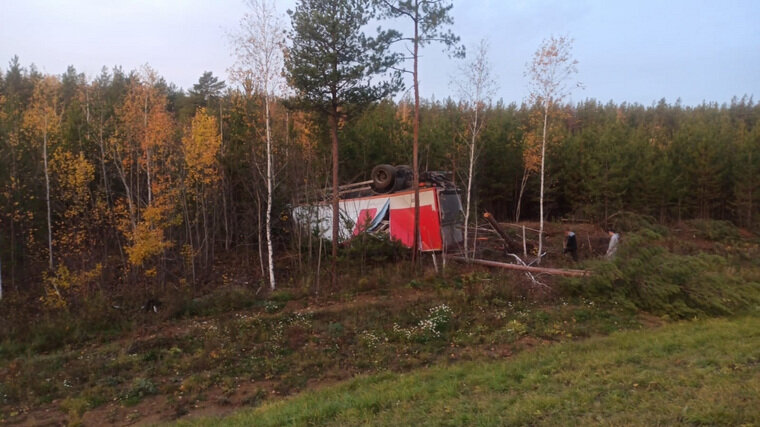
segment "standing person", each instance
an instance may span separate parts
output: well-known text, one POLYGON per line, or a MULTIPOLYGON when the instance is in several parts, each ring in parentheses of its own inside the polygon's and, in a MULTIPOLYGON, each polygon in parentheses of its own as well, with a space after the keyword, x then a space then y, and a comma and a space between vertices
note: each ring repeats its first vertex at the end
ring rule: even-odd
POLYGON ((578 262, 578 252, 577 241, 575 233, 572 231, 566 230, 565 234, 567 238, 563 254, 564 253, 570 253, 574 261, 578 262))
POLYGON ((605 257, 609 259, 613 258, 617 250, 620 236, 613 230, 609 230, 608 232, 610 239, 607 251, 605 257))

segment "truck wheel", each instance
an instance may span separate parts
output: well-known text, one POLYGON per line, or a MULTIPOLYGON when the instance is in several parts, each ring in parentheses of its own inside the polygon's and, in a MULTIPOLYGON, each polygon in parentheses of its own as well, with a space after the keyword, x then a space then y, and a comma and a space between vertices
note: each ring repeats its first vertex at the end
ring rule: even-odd
POLYGON ((396 172, 396 168, 391 165, 384 164, 382 165, 378 165, 374 167, 371 173, 371 177, 373 181, 373 186, 376 192, 384 192, 392 188, 396 172))

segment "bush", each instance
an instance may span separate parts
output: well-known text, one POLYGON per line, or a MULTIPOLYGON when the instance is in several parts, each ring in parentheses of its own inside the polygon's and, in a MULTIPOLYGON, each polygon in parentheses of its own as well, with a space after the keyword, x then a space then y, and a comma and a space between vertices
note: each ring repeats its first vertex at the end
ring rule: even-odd
POLYGON ((370 265, 378 265, 401 260, 408 254, 409 250, 398 241, 392 239, 387 235, 377 235, 364 233, 354 238, 348 242, 350 244, 341 252, 341 260, 348 263, 353 264, 360 261, 370 265))
POLYGON ((701 315, 725 315, 734 313, 760 301, 760 283, 745 280, 734 272, 724 257, 702 253, 694 255, 676 255, 657 245, 658 234, 648 229, 641 233, 626 236, 616 257, 612 262, 600 261, 589 265, 594 274, 589 278, 571 279, 562 282, 564 291, 571 295, 605 299, 630 307, 674 318, 685 318, 701 315))
POLYGON ((136 378, 127 392, 124 394, 123 399, 127 405, 133 405, 137 403, 145 397, 156 394, 158 391, 155 385, 150 379, 142 378, 136 378))
POLYGON ((689 220, 684 223, 693 230, 695 235, 700 238, 713 241, 728 242, 739 240, 740 236, 738 229, 734 224, 728 221, 710 220, 689 220))
POLYGON ((621 211, 609 217, 610 228, 611 228, 619 232, 638 232, 644 230, 650 230, 655 231, 663 235, 666 229, 656 224, 656 220, 652 216, 638 214, 626 211, 621 211))

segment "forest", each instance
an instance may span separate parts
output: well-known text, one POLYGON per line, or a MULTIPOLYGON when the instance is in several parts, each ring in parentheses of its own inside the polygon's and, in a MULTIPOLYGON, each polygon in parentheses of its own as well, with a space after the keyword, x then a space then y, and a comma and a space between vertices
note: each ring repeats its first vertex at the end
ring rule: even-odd
MULTIPOLYGON (((266 190, 263 96, 229 84, 207 71, 188 92, 176 88, 148 66, 127 72, 115 67, 90 80, 71 66, 62 75, 45 75, 13 58, 0 79, 0 252, 4 292, 38 296, 44 306, 61 306, 97 293, 163 293, 168 286, 193 286, 208 277, 218 259, 246 259, 257 279, 266 281, 263 228, 266 190)), ((725 105, 684 106, 664 100, 650 106, 589 100, 559 106, 548 132, 546 218, 582 220, 603 224, 613 215, 623 211, 646 215, 663 224, 694 218, 729 220, 742 227, 757 229, 760 167, 760 106, 745 96, 725 105)), ((494 102, 484 109, 485 123, 478 149, 472 197, 475 210, 492 212, 501 222, 538 219, 537 127, 542 111, 538 105, 494 102)), ((289 212, 305 189, 328 187, 330 175, 329 131, 319 116, 293 108, 287 98, 272 101, 273 156, 276 186, 273 195, 273 239, 278 273, 297 269, 302 257, 285 256, 300 251, 289 212)), ((395 101, 389 97, 367 106, 359 116, 340 122, 340 184, 366 179, 375 164, 409 164, 411 159, 412 109, 408 97, 395 101)), ((421 101, 419 142, 421 170, 454 171, 463 186, 467 156, 467 107, 457 99, 421 101)))
POLYGON ((760 107, 750 95, 738 94, 727 104, 662 99, 649 105, 584 98, 570 36, 547 37, 524 66, 529 97, 515 102, 497 99, 487 40, 466 50, 456 33, 449 0, 298 0, 287 16, 275 14, 272 1, 247 0, 248 11, 231 37, 235 62, 224 77, 205 70, 189 88, 180 88, 148 64, 129 70, 109 65, 92 77, 72 65, 60 74, 45 73, 14 55, 0 73, 0 423, 94 425, 168 422, 181 419, 206 425, 357 425, 382 424, 520 425, 593 424, 757 424, 760 297, 760 107), (391 238, 363 233, 341 240, 338 233, 340 186, 369 180, 376 165, 404 165, 407 226, 416 221, 413 248, 420 248, 420 173, 435 170, 452 177, 461 198, 463 242, 459 252, 421 253, 391 238), (418 64, 431 44, 451 55, 453 95, 442 99, 420 97, 418 64), (296 223, 297 206, 332 203, 332 240, 319 228, 296 223), (390 27, 370 30, 377 20, 390 27), (232 417, 193 420, 190 416, 232 417))

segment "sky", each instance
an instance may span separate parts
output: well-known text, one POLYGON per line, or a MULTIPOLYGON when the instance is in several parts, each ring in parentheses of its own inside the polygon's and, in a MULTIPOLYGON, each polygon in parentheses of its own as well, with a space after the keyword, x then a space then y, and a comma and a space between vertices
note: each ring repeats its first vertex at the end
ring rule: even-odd
MULTIPOLYGON (((528 96, 528 82, 524 74, 526 64, 545 37, 566 35, 573 38, 573 55, 578 62, 577 78, 584 87, 573 91, 568 100, 575 103, 591 97, 601 102, 652 104, 664 98, 670 104, 679 99, 683 105, 698 105, 704 102, 729 103, 734 96, 752 95, 758 101, 760 90, 760 0, 626 0, 453 0, 454 31, 469 51, 484 38, 489 44, 489 62, 498 87, 493 99, 520 103, 528 96)), ((241 0, 0 0, 0 72, 7 70, 10 59, 17 54, 23 67, 33 64, 43 73, 62 74, 70 64, 91 78, 99 74, 102 67, 121 66, 126 72, 148 64, 169 82, 188 90, 206 70, 227 81, 229 68, 234 62, 229 34, 236 32, 247 5, 241 0)), ((426 99, 457 97, 451 81, 457 78, 460 60, 451 58, 435 43, 421 50, 420 93, 426 99)), ((274 0, 281 14, 294 6, 296 0, 274 0)), ((387 22, 383 26, 404 28, 399 22, 387 22)))

